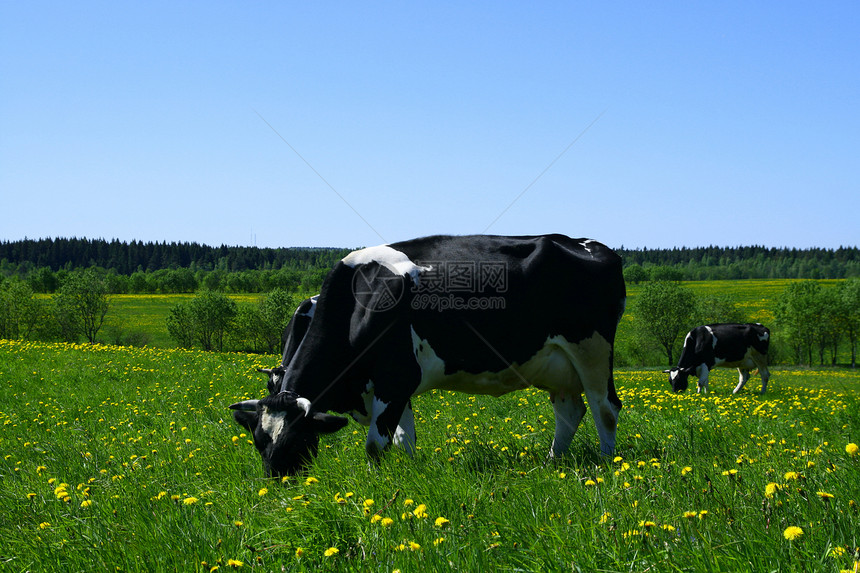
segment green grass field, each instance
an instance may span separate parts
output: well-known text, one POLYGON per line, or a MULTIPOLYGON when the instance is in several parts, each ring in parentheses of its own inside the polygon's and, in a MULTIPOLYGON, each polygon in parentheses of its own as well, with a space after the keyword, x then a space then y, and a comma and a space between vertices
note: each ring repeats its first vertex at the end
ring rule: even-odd
POLYGON ((353 423, 326 439, 310 474, 280 482, 264 479, 258 454, 226 408, 237 399, 263 396, 265 379, 253 369, 276 364, 278 357, 157 349, 0 341, 0 493, 6 522, 0 530, 0 570, 7 571, 396 571, 856 571, 860 530, 860 458, 854 444, 860 443, 860 373, 848 370, 775 369, 767 395, 749 391, 731 396, 736 373, 715 371, 709 395, 671 394, 662 372, 620 369, 615 377, 624 406, 621 416, 616 459, 600 459, 594 423, 587 415, 567 459, 546 463, 554 421, 546 393, 528 390, 497 398, 433 392, 415 399, 419 451, 414 459, 392 451, 376 469, 368 466, 364 454, 365 429, 353 423))

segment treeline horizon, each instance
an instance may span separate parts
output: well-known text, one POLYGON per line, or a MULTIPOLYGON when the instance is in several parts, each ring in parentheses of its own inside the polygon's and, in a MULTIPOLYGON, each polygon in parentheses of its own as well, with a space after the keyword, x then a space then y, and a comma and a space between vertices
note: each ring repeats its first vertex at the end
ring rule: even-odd
MULTIPOLYGON (((138 279, 117 290, 128 292, 189 292, 201 287, 224 288, 228 277, 232 276, 232 284, 227 290, 253 292, 257 289, 294 286, 298 282, 321 282, 321 277, 352 249, 320 247, 292 247, 276 248, 221 245, 214 247, 194 242, 153 242, 74 238, 47 238, 0 242, 0 277, 16 277, 30 281, 36 292, 51 292, 56 285, 52 277, 61 279, 65 272, 87 268, 97 268, 109 275, 138 279), (300 279, 303 275, 314 275, 310 281, 300 279), (197 280, 187 280, 193 274, 197 280), (185 280, 176 280, 180 274, 185 280)), ((615 249, 624 261, 625 275, 630 282, 654 280, 824 279, 842 279, 860 276, 860 249, 854 247, 797 249, 758 246, 736 247, 679 247, 668 249, 615 249)))

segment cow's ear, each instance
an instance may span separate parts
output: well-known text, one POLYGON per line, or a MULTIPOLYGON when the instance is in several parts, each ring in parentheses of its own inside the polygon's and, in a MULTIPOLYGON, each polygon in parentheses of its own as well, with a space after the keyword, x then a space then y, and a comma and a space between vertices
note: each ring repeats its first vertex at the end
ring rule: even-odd
POLYGON ((348 418, 329 414, 321 412, 316 412, 311 416, 312 426, 318 433, 333 433, 345 427, 348 423, 348 418))
POLYGON ((258 422, 258 416, 257 411, 253 412, 237 410, 233 412, 234 420, 240 425, 252 433, 254 432, 258 422))

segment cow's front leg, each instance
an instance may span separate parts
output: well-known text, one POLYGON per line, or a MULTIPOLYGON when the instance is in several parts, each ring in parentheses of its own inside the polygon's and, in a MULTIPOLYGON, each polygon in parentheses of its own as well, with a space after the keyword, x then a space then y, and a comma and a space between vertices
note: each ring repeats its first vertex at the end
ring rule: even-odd
POLYGON ((750 378, 750 374, 749 369, 738 368, 739 376, 739 380, 738 384, 734 390, 733 389, 733 394, 737 394, 744 386, 750 378))
POLYGON ((413 411, 411 407, 411 399, 404 409, 395 431, 393 441, 396 446, 403 448, 405 452, 412 456, 414 455, 416 446, 416 437, 413 411))
POLYGON ((411 409, 406 413, 408 402, 387 402, 377 397, 373 398, 372 410, 366 444, 366 451, 369 458, 373 461, 378 461, 383 451, 389 447, 393 441, 398 441, 398 429, 402 419, 407 428, 402 428, 400 439, 401 443, 409 440, 408 434, 410 425, 412 434, 411 438, 414 449, 414 422, 411 409))
POLYGON ((698 393, 708 393, 709 369, 706 364, 701 364, 697 370, 698 377, 697 390, 698 393))
POLYGON ((550 395, 555 417, 555 433, 549 456, 556 457, 563 455, 568 449, 586 410, 581 394, 575 393, 556 392, 550 395))

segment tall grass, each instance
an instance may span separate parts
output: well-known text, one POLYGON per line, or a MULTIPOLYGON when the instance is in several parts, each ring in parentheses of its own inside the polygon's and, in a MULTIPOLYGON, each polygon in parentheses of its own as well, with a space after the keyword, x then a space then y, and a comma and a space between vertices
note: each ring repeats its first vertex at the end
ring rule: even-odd
POLYGON ((267 571, 474 571, 838 571, 856 568, 860 516, 860 458, 849 445, 860 442, 860 373, 846 370, 776 370, 765 397, 749 391, 733 397, 734 373, 715 371, 709 395, 670 394, 664 375, 655 371, 621 370, 616 374, 623 407, 615 459, 600 458, 593 422, 586 417, 567 458, 549 463, 545 459, 553 433, 552 410, 543 391, 524 391, 496 399, 435 391, 415 399, 419 450, 413 459, 393 450, 375 469, 364 458, 364 429, 354 424, 327 438, 309 474, 282 482, 263 479, 258 454, 226 408, 233 400, 263 395, 265 382, 253 368, 275 364, 279 357, 0 341, 0 495, 6 523, 0 529, 0 569, 12 571, 198 571, 241 569, 267 571))

